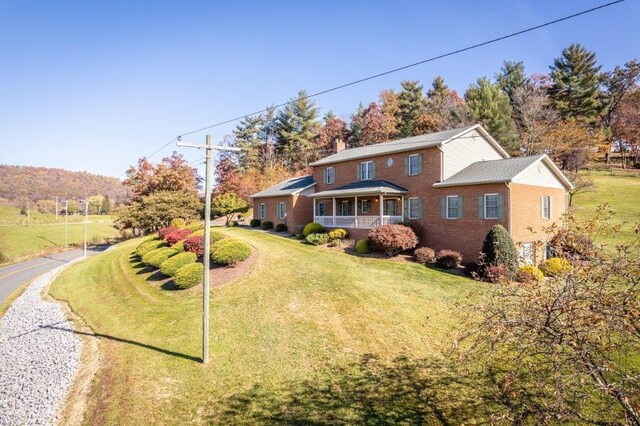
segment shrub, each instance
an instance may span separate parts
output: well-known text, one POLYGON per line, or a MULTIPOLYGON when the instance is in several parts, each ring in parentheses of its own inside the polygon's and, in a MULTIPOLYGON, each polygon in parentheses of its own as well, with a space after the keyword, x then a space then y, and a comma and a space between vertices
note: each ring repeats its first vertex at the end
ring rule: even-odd
POLYGON ((149 252, 156 249, 163 247, 168 247, 168 245, 165 241, 159 240, 153 240, 155 241, 144 242, 138 246, 135 253, 140 257, 142 257, 149 252))
POLYGON ((304 240, 305 238, 305 236, 301 233, 297 234, 296 235, 296 239, 300 240, 304 240))
POLYGON ((250 224, 251 227, 257 227, 261 225, 261 223, 260 219, 252 219, 249 224, 250 224))
POLYGON ((588 259, 593 248, 593 242, 587 237, 583 235, 579 235, 573 231, 561 229, 552 237, 548 244, 555 256, 565 256, 580 259, 588 259))
POLYGON ((235 227, 239 226, 239 224, 237 220, 233 221, 231 221, 226 225, 229 227, 235 227))
POLYGON ((141 260, 143 264, 144 264, 148 266, 152 266, 153 260, 155 256, 160 254, 167 250, 173 250, 167 247, 162 247, 150 251, 143 255, 141 260))
POLYGON ((169 226, 170 227, 165 227, 158 230, 158 234, 161 239, 166 239, 167 235, 168 235, 178 229, 177 227, 169 226))
POLYGON ((420 221, 416 220, 404 220, 401 224, 404 226, 411 228, 414 232, 418 241, 419 242, 423 241, 426 234, 425 228, 424 227, 420 221))
POLYGON ((428 247, 419 247, 414 252, 414 257, 415 261, 422 264, 433 263, 436 261, 436 256, 434 250, 428 247))
POLYGON ((174 245, 175 244, 179 241, 183 240, 192 233, 191 230, 184 228, 186 229, 177 229, 166 236, 166 240, 170 245, 174 245))
POLYGON ((544 275, 540 269, 532 265, 524 265, 519 268, 516 274, 516 281, 523 283, 541 282, 544 278, 544 275))
POLYGON ((153 233, 146 237, 145 238, 142 242, 144 243, 147 242, 154 241, 159 239, 159 237, 157 233, 153 233))
POLYGON ((348 236, 348 232, 345 230, 341 228, 337 228, 328 232, 328 234, 331 240, 339 240, 344 239, 348 236))
POLYGON ((457 267, 462 261, 462 255, 458 252, 452 250, 444 249, 438 252, 436 258, 436 263, 438 267, 445 269, 451 269, 457 267))
POLYGON ((204 236, 191 236, 183 241, 185 251, 188 252, 195 253, 198 258, 203 256, 204 250, 204 236))
POLYGON ((316 234, 325 233, 325 230, 326 231, 324 226, 318 223, 314 222, 307 224, 304 228, 302 232, 305 237, 306 237, 312 234, 316 234))
POLYGON ((492 265, 502 265, 506 267, 510 277, 513 277, 517 271, 518 265, 518 252, 512 239, 505 228, 501 224, 496 224, 491 229, 485 238, 482 249, 482 260, 487 266, 492 265))
POLYGON ((356 242, 354 246, 354 251, 359 254, 367 254, 371 252, 370 243, 369 245, 369 240, 365 239, 361 239, 356 242))
POLYGON ((389 224, 391 225, 385 225, 372 229, 369 233, 368 238, 373 246, 385 252, 389 256, 393 256, 401 252, 415 247, 418 243, 417 237, 411 228, 401 225, 389 224))
POLYGON ((330 239, 329 243, 327 244, 331 247, 339 247, 341 244, 341 240, 339 239, 330 239))
POLYGON ((174 282, 175 286, 181 289, 187 289, 201 283, 202 281, 204 269, 203 265, 200 263, 190 263, 181 267, 175 272, 174 277, 174 282))
POLYGON ((491 283, 508 283, 510 280, 510 272, 506 265, 489 265, 485 267, 484 275, 484 279, 491 283))
POLYGON ((168 276, 174 276, 178 269, 185 265, 197 262, 197 256, 193 253, 187 252, 183 252, 185 253, 180 253, 173 256, 164 261, 160 266, 160 271, 163 275, 168 276))
POLYGON ((180 218, 176 218, 171 221, 170 226, 173 227, 181 228, 185 227, 186 223, 184 219, 180 218))
POLYGON ((160 268, 161 264, 170 258, 178 253, 177 251, 170 248, 163 248, 157 249, 157 253, 148 260, 147 265, 154 268, 160 268))
POLYGON ((556 277, 571 271, 572 267, 568 260, 563 258, 554 257, 546 260, 540 264, 540 270, 545 276, 556 277))
POLYGON ((230 238, 212 245, 211 258, 217 264, 232 266, 250 257, 251 253, 251 246, 244 242, 230 238))
POLYGON ((269 221, 263 221, 261 225, 262 229, 265 230, 272 229, 274 225, 273 226, 273 222, 269 221))
POLYGON ((280 232, 284 232, 288 230, 288 228, 286 224, 280 223, 276 225, 275 226, 275 231, 280 232))
POLYGON ((328 234, 324 233, 314 233, 307 236, 306 235, 305 241, 310 244, 317 246, 319 245, 323 245, 328 243, 330 239, 328 234))
POLYGON ((204 223, 202 222, 194 222, 185 226, 184 228, 191 230, 193 232, 204 228, 204 223))
POLYGON ((480 264, 477 262, 468 262, 463 265, 464 267, 464 274, 475 279, 481 279, 484 271, 480 264))
POLYGON ((185 251, 184 245, 184 241, 180 241, 170 247, 175 250, 179 253, 184 253, 185 251))
MULTIPOLYGON (((224 238, 227 238, 225 234, 217 230, 212 227, 210 230, 210 239, 211 243, 217 242, 218 241, 224 238)), ((188 238, 201 236, 199 237, 204 237, 204 229, 202 229, 194 232, 189 235, 188 238)))

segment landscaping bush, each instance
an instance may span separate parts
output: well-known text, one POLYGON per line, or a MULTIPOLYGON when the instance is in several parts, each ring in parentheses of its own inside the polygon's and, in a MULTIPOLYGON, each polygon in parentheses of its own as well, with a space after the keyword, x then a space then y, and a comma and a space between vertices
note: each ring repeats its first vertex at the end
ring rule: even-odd
POLYGON ((184 241, 180 241, 170 247, 175 250, 179 253, 184 253, 185 251, 184 245, 184 241))
POLYGON ((425 228, 424 227, 420 221, 416 220, 404 220, 401 224, 404 226, 411 228, 414 232, 419 243, 423 241, 426 234, 425 228))
POLYGON ((186 223, 184 219, 180 218, 176 218, 171 221, 170 226, 173 227, 181 228, 185 227, 186 223))
POLYGON ((593 248, 593 242, 587 237, 583 235, 579 235, 570 230, 561 229, 554 235, 548 243, 554 256, 561 257, 569 257, 579 259, 588 259, 593 248))
MULTIPOLYGON (((212 227, 211 229, 210 227, 210 239, 212 244, 224 238, 226 238, 226 234, 223 233, 217 230, 212 227)), ((202 236, 200 237, 204 237, 204 229, 200 229, 192 233, 187 238, 202 236)))
POLYGON ((482 249, 482 257, 481 262, 487 266, 494 265, 502 265, 506 267, 509 273, 510 277, 514 276, 518 268, 518 252, 512 239, 505 228, 501 224, 496 224, 491 228, 484 241, 482 249))
POLYGON ((280 223, 276 225, 275 226, 275 231, 280 232, 284 232, 288 230, 288 228, 286 224, 280 223))
POLYGON ((157 233, 153 233, 146 237, 142 242, 143 243, 158 240, 159 238, 158 234, 157 233))
POLYGON ((179 253, 169 258, 163 262, 160 266, 160 271, 163 275, 168 276, 174 276, 178 269, 185 265, 197 262, 197 256, 193 253, 187 252, 179 253))
POLYGON ((302 232, 305 237, 306 237, 312 234, 316 234, 325 233, 325 230, 326 231, 324 226, 318 223, 314 222, 307 224, 304 228, 302 232))
POLYGON ((368 235, 368 239, 374 247, 381 250, 389 256, 394 256, 402 251, 414 248, 418 243, 417 237, 411 228, 401 225, 390 224, 378 227, 371 230, 368 235))
POLYGON ((150 251, 143 255, 141 259, 142 263, 148 266, 152 266, 152 262, 155 256, 160 254, 167 250, 173 250, 168 247, 162 247, 150 251))
POLYGON ((185 226, 184 228, 191 230, 193 232, 204 228, 204 223, 202 222, 194 222, 185 226))
POLYGON ((356 242, 354 246, 354 251, 359 254, 367 254, 371 252, 370 243, 369 245, 369 240, 365 239, 361 239, 356 242))
POLYGON ((146 264, 151 267, 158 269, 161 265, 163 263, 170 258, 178 253, 177 251, 170 248, 163 248, 155 250, 157 253, 150 258, 146 264))
POLYGON ((179 241, 183 240, 192 233, 192 231, 188 229, 184 228, 182 229, 177 229, 166 236, 166 240, 170 245, 174 245, 175 244, 179 241))
POLYGON ((159 240, 153 240, 155 241, 144 242, 138 246, 135 253, 140 257, 142 257, 149 252, 156 249, 163 247, 168 247, 168 245, 165 241, 159 240))
POLYGON ((233 266, 240 262, 245 260, 251 256, 251 246, 244 242, 230 238, 223 241, 221 241, 213 245, 211 251, 211 258, 216 264, 233 266))
POLYGON ((187 264, 181 267, 175 272, 174 277, 174 282, 175 286, 181 289, 187 289, 199 284, 202 282, 203 276, 204 268, 202 264, 196 262, 187 264))
POLYGON ((539 268, 544 275, 544 276, 555 277, 559 276, 571 271, 572 267, 568 260, 563 258, 554 257, 546 260, 540 264, 539 268))
POLYGON ((523 283, 527 283, 527 284, 535 282, 540 282, 544 280, 544 275, 540 269, 532 265, 524 265, 519 268, 516 274, 516 281, 523 283))
POLYGON ((419 247, 414 252, 414 257, 415 261, 422 264, 433 263, 436 261, 436 256, 434 250, 428 247, 419 247))
POLYGON ((343 240, 337 239, 330 239, 329 243, 327 244, 331 247, 339 247, 341 245, 341 241, 343 240))
POLYGON ((457 267, 462 261, 462 255, 458 252, 452 250, 444 249, 438 252, 436 258, 436 263, 438 267, 445 269, 451 269, 457 267))
POLYGON ((305 238, 305 236, 301 233, 297 234, 296 235, 296 239, 300 240, 304 240, 305 238))
POLYGON ((510 270, 504 265, 489 265, 485 267, 484 274, 484 279, 491 283, 508 283, 510 280, 510 270))
POLYGON ((348 232, 345 230, 341 228, 337 228, 328 232, 328 234, 331 240, 339 240, 344 239, 348 236, 348 232))
POLYGON ((191 236, 183 241, 185 251, 188 252, 195 253, 198 258, 203 256, 204 250, 204 236, 191 236))
POLYGON ((274 225, 273 226, 273 222, 269 221, 263 221, 261 225, 262 229, 265 230, 272 229, 274 225))
POLYGON ((476 279, 482 279, 482 278, 484 271, 480 264, 477 262, 468 262, 463 265, 464 267, 464 271, 463 271, 466 276, 476 279))
POLYGON ((178 229, 180 229, 176 227, 170 226, 169 227, 165 227, 158 230, 158 234, 161 239, 166 239, 167 235, 168 235, 178 229))
POLYGON ((319 245, 323 245, 328 243, 330 239, 328 234, 324 233, 314 233, 307 236, 306 235, 305 241, 310 244, 317 246, 319 245))
POLYGON ((250 224, 251 227, 259 227, 261 225, 261 221, 258 219, 252 219, 249 224, 250 224))
POLYGON ((235 227, 239 226, 239 222, 237 220, 235 221, 231 221, 226 225, 229 227, 235 227))

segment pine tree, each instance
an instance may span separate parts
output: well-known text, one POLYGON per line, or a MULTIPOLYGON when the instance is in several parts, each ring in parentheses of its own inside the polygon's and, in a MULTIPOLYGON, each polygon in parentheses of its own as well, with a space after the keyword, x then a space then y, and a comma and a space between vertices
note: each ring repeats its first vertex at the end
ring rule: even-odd
POLYGON ((509 270, 511 276, 514 276, 518 267, 518 253, 514 243, 511 237, 505 228, 502 225, 498 224, 493 226, 485 238, 482 249, 483 259, 482 259, 486 266, 493 265, 497 266, 501 265, 505 267, 509 270))
POLYGON ((360 102, 355 113, 351 115, 351 120, 349 126, 349 135, 348 144, 349 148, 361 146, 362 126, 362 117, 364 113, 364 105, 360 102))
POLYGON ((554 102, 554 106, 559 112, 563 119, 575 118, 588 123, 593 123, 602 110, 600 83, 601 79, 600 66, 597 65, 595 53, 589 51, 579 44, 573 44, 562 51, 562 56, 554 60, 550 74, 553 84, 550 90, 550 95, 554 102))
POLYGON ((285 106, 278 114, 278 136, 277 149, 282 155, 287 165, 293 170, 303 170, 307 168, 310 163, 317 159, 319 151, 315 145, 315 136, 319 124, 317 120, 318 114, 318 109, 315 105, 315 102, 309 99, 306 91, 302 90, 298 94, 296 98, 292 98, 290 103, 285 106))
POLYGON ((502 144, 505 149, 513 153, 517 152, 518 146, 516 134, 516 129, 512 117, 512 109, 508 97, 495 85, 491 84, 488 78, 483 77, 478 79, 476 84, 470 86, 465 95, 466 104, 474 120, 480 122, 495 139, 502 144))
POLYGON ((505 61, 502 66, 500 72, 495 74, 496 84, 500 90, 509 97, 512 104, 515 91, 519 88, 524 87, 527 82, 527 78, 525 74, 525 67, 522 61, 515 62, 511 61, 505 61))
MULTIPOLYGON (((439 130, 449 129, 471 124, 472 122, 464 102, 459 96, 456 91, 452 90, 447 86, 442 77, 436 76, 433 81, 431 87, 427 93, 427 100, 428 104, 427 109, 431 115, 437 119, 439 130)), ((423 123, 427 117, 422 117, 423 123)))
POLYGON ((110 213, 111 209, 111 202, 108 195, 109 194, 105 194, 101 204, 99 214, 107 215, 110 213))
POLYGON ((261 168, 260 153, 260 134, 261 128, 264 122, 262 115, 244 117, 235 128, 233 132, 235 146, 241 149, 238 155, 238 167, 240 172, 245 172, 251 168, 261 168))
POLYGON ((401 82, 402 90, 398 96, 398 120, 399 138, 413 136, 417 134, 417 126, 419 118, 425 111, 426 105, 426 99, 423 92, 423 87, 418 80, 405 80, 401 82))

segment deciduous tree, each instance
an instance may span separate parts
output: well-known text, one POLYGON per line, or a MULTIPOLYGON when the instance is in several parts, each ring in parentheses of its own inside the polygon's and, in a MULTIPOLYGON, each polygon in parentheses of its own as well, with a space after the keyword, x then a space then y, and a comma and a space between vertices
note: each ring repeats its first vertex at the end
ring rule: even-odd
POLYGON ((245 213, 248 209, 248 204, 234 193, 224 193, 214 197, 211 202, 211 207, 213 216, 225 216, 226 220, 226 224, 229 224, 234 214, 239 213, 245 213))

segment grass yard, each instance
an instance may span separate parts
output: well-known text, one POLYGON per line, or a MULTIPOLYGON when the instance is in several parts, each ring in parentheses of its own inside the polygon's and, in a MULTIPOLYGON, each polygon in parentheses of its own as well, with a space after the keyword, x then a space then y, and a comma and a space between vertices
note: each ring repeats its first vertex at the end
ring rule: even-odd
POLYGON ((309 246, 294 240, 242 228, 228 228, 223 231, 254 245, 260 256, 249 274, 226 286, 212 289, 210 362, 206 367, 198 362, 201 355, 201 286, 187 291, 162 291, 156 277, 136 263, 131 263, 131 254, 140 240, 129 241, 108 252, 95 256, 64 272, 49 289, 54 298, 67 301, 101 340, 101 365, 89 393, 86 424, 283 423, 432 423, 461 421, 467 416, 482 417, 492 404, 490 397, 482 398, 492 385, 476 377, 465 385, 463 376, 446 374, 444 353, 467 314, 456 304, 477 296, 485 284, 409 262, 357 257, 332 249, 309 246))

